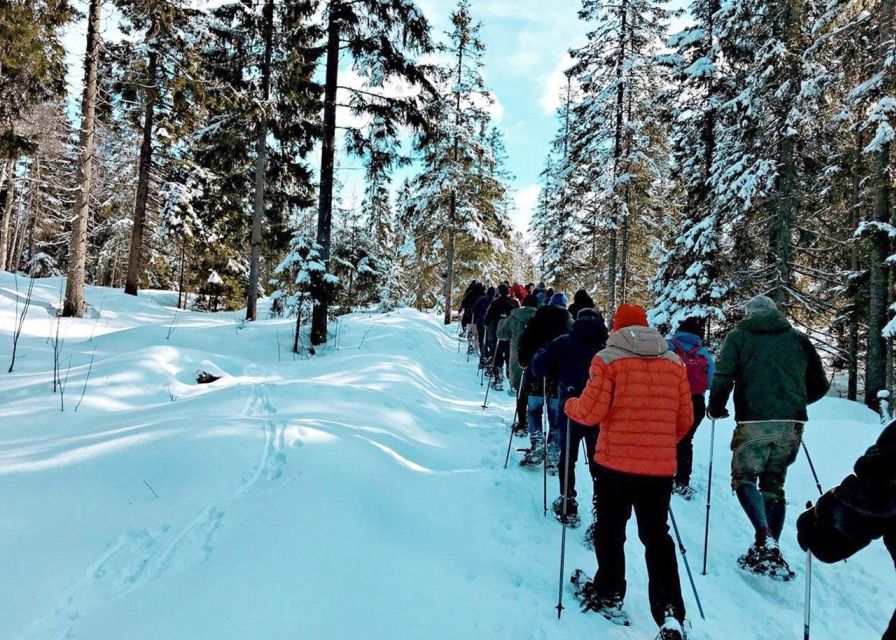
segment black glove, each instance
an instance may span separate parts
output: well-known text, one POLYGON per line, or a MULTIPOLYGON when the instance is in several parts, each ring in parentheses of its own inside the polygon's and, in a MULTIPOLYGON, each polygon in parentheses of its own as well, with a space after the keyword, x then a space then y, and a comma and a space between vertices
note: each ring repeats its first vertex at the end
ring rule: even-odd
POLYGON ((821 501, 827 501, 823 507, 826 517, 820 517, 817 507, 809 509, 799 516, 797 523, 797 536, 800 547, 804 550, 811 550, 814 556, 825 563, 833 563, 841 561, 851 556, 871 542, 871 538, 867 537, 851 537, 841 525, 846 524, 840 520, 844 514, 831 509, 830 496, 826 495, 821 501))
POLYGON ((707 416, 712 420, 719 420, 724 419, 729 417, 730 415, 729 411, 724 407, 720 409, 715 408, 711 408, 707 409, 707 416))

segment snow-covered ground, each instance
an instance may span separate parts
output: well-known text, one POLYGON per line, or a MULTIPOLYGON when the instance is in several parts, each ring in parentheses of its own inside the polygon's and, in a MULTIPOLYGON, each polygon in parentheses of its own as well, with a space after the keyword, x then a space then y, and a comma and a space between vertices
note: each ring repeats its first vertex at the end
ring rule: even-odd
MULTIPOLYGON (((542 515, 542 475, 503 465, 513 399, 495 393, 485 411, 474 365, 457 353, 453 332, 435 318, 404 310, 385 315, 353 315, 341 320, 340 349, 328 348, 310 360, 290 355, 292 321, 268 320, 241 327, 238 314, 176 313, 173 294, 148 292, 135 299, 113 290, 89 287, 90 318, 61 321, 65 411, 53 390, 52 339, 61 281, 39 280, 23 330, 15 372, 7 374, 16 311, 13 275, 0 273, 0 551, 0 637, 20 640, 375 639, 581 638, 648 639, 657 633, 647 607, 645 565, 634 525, 630 528, 627 608, 635 622, 626 630, 577 610, 568 590, 563 620, 555 618, 561 527, 542 515), (201 369, 223 377, 211 385, 196 385, 195 372, 201 369)), ((787 481, 792 505, 782 547, 800 575, 788 585, 742 576, 734 562, 750 543, 749 526, 727 486, 731 422, 719 422, 709 576, 696 575, 708 620, 701 621, 682 567, 682 577, 695 639, 794 639, 802 636, 803 568, 792 525, 799 507, 818 493, 802 455, 787 481)), ((878 638, 892 611, 896 582, 890 557, 879 543, 844 565, 816 567, 813 638, 878 638)), ((853 402, 827 400, 812 408, 806 439, 825 485, 838 481, 881 430, 875 415, 853 402)), ((704 493, 694 502, 673 502, 695 572, 699 575, 704 510, 704 493)), ((594 556, 580 545, 585 527, 571 532, 567 568, 594 569, 594 556)), ((696 485, 705 491, 710 429, 706 424, 696 438, 696 485)), ((557 494, 556 479, 549 478, 550 500, 557 494)), ((582 503, 591 499, 584 481, 582 503)))

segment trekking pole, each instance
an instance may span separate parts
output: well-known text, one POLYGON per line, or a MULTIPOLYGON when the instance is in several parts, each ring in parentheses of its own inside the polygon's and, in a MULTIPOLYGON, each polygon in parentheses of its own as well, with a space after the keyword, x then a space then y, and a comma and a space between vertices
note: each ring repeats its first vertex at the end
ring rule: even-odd
POLYGON ((820 482, 817 472, 812 459, 809 453, 809 451, 804 441, 801 442, 804 451, 806 455, 810 468, 814 478, 819 495, 823 495, 824 493, 822 488, 820 482))
POLYGON ((698 607, 701 618, 705 621, 705 617, 702 605, 692 573, 687 556, 687 550, 683 543, 672 508, 670 505, 669 512, 680 551, 689 579, 698 607))
POLYGON ((546 376, 543 380, 543 415, 542 419, 543 439, 543 502, 544 518, 547 514, 547 442, 550 435, 550 423, 548 417, 547 379, 546 376))
POLYGON ((564 608, 562 603, 565 574, 565 560, 567 529, 568 488, 569 478, 570 454, 571 432, 571 419, 567 417, 565 451, 564 474, 564 481, 562 497, 564 501, 563 508, 560 567, 558 593, 558 602, 557 606, 558 620, 561 619, 562 613, 564 608))
POLYGON ((714 449, 716 419, 711 419, 711 432, 710 455, 708 477, 707 499, 706 508, 703 563, 702 575, 707 575, 708 553, 709 528, 710 524, 711 502, 713 471, 714 449))
MULTIPOLYGON (((525 381, 526 371, 523 369, 516 396, 516 406, 514 420, 516 422, 523 419, 523 416, 520 416, 519 406, 520 402, 521 390, 525 381)), ((508 445, 505 458, 504 469, 506 470, 509 462, 509 458, 514 435, 513 422, 511 425, 508 445)))
MULTIPOLYGON (((486 388, 486 392, 484 402, 482 406, 483 411, 488 407, 488 398, 490 389, 494 381, 494 378, 492 378, 486 388)), ((495 348, 492 360, 491 368, 494 376, 495 366, 496 361, 498 352, 497 348, 495 348)))
MULTIPOLYGON (((811 620, 811 607, 812 585, 812 554, 811 550, 807 550, 806 555, 806 585, 804 605, 804 640, 810 640, 811 620)), ((807 504, 807 509, 810 509, 814 506, 810 500, 807 504)))

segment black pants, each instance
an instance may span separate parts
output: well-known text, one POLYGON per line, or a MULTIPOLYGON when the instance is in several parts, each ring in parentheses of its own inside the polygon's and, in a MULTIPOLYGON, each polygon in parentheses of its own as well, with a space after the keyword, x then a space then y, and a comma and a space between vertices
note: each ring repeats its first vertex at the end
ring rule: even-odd
POLYGON ((509 363, 510 351, 510 345, 509 341, 496 341, 496 345, 493 347, 496 349, 495 362, 495 369, 498 371, 503 371, 509 363))
POLYGON ((588 427, 572 422, 570 430, 570 436, 569 449, 570 455, 568 471, 566 464, 566 419, 561 419, 562 425, 558 426, 561 436, 558 442, 560 447, 559 470, 558 476, 561 496, 565 494, 565 477, 568 472, 569 479, 569 492, 568 497, 575 498, 577 494, 576 487, 576 465, 582 440, 586 445, 587 460, 591 477, 593 482, 597 476, 599 465, 594 461, 596 445, 600 427, 588 427))
POLYGON ((624 598, 626 591, 624 544, 626 540, 626 525, 634 510, 637 521, 639 537, 645 548, 645 552, 649 583, 648 587, 651 612, 658 625, 663 625, 668 609, 677 620, 684 622, 685 611, 679 578, 675 546, 669 532, 668 515, 672 489, 672 478, 660 478, 621 473, 599 466, 597 477, 597 523, 595 541, 598 569, 594 582, 600 598, 624 598))
POLYGON ((678 444, 677 451, 677 472, 675 478, 675 482, 680 485, 688 486, 690 483, 693 465, 693 442, 697 429, 703 420, 706 412, 705 399, 704 394, 697 394, 692 396, 692 400, 694 412, 694 422, 686 437, 678 444))

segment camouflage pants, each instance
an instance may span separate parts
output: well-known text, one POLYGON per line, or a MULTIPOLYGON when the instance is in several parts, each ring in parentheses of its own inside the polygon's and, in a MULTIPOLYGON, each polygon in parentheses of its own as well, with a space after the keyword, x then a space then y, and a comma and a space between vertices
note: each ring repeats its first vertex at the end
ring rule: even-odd
POLYGON ((757 485, 765 501, 781 501, 785 499, 784 487, 787 470, 795 461, 799 452, 803 430, 803 424, 777 421, 739 424, 734 431, 731 447, 733 453, 732 464, 732 487, 735 491, 743 485, 757 485))

